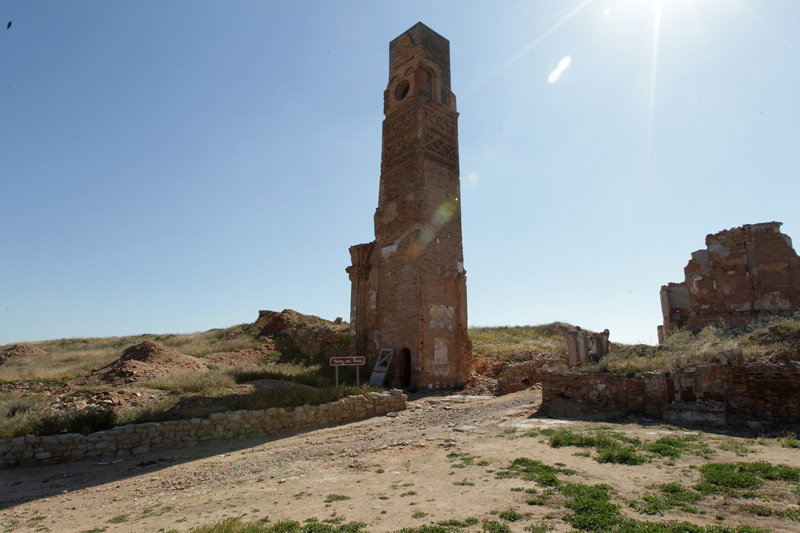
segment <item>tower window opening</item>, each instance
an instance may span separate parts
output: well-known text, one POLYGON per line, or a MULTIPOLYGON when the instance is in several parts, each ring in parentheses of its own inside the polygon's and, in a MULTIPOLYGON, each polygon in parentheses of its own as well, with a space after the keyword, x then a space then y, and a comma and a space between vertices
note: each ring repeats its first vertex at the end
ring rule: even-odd
POLYGON ((410 87, 410 83, 406 80, 401 80, 403 81, 399 82, 395 88, 394 94, 395 100, 400 101, 404 99, 407 95, 409 91, 410 87))

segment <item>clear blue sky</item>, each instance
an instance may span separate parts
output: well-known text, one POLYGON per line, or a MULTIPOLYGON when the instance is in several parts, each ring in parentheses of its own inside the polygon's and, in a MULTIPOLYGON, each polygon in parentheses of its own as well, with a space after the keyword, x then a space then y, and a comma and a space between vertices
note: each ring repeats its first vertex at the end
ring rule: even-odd
POLYGON ((451 41, 452 88, 458 98, 464 246, 470 325, 538 324, 558 320, 597 330, 610 328, 612 341, 654 343, 660 316, 659 287, 681 279, 691 252, 703 247, 706 234, 747 223, 782 220, 784 231, 800 243, 800 1, 788 0, 295 1, 221 2, 182 1, 74 2, 4 0, 0 10, 0 344, 67 337, 201 331, 255 320, 258 309, 293 309, 331 319, 349 314, 348 246, 372 240, 380 170, 382 95, 388 80, 388 42, 420 20, 451 41))

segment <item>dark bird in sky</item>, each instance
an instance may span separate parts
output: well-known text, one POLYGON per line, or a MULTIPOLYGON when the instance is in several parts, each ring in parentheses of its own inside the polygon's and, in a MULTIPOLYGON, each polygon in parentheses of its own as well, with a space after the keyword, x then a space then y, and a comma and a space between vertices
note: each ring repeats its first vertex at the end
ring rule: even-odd
POLYGON ((7 28, 6 28, 7 30, 10 29, 11 25, 12 25, 12 21, 9 21, 7 24, 7 28))

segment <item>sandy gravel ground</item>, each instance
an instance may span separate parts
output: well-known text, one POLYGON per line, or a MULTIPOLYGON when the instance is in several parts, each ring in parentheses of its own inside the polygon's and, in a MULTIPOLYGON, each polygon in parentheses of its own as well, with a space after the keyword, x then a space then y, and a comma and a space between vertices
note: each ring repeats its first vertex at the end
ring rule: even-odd
POLYGON ((521 436, 527 429, 553 427, 585 428, 603 426, 648 440, 684 431, 674 428, 636 423, 613 424, 537 417, 541 394, 535 389, 496 398, 471 396, 435 396, 412 400, 408 411, 349 424, 265 438, 219 442, 110 461, 88 461, 45 467, 0 470, 0 526, 3 531, 182 531, 241 515, 245 520, 364 521, 371 532, 394 531, 401 528, 470 517, 498 521, 497 512, 512 508, 528 515, 525 520, 510 523, 512 531, 523 531, 525 526, 545 521, 556 531, 571 531, 571 527, 560 518, 569 512, 556 497, 546 506, 526 505, 527 494, 510 490, 515 487, 535 487, 535 483, 514 479, 498 479, 495 473, 517 457, 526 457, 550 464, 562 463, 578 472, 569 480, 590 484, 608 482, 617 492, 615 499, 627 515, 642 520, 687 520, 698 524, 751 525, 778 531, 799 531, 800 523, 784 518, 758 517, 740 510, 738 501, 711 496, 698 504, 700 514, 673 510, 656 517, 636 514, 624 501, 639 498, 650 484, 677 481, 690 485, 700 477, 690 466, 710 461, 766 461, 800 467, 800 450, 781 448, 775 439, 761 439, 745 457, 718 448, 722 442, 749 442, 742 436, 708 433, 702 436, 714 451, 709 460, 689 454, 672 463, 660 459, 640 466, 599 464, 590 457, 574 455, 578 448, 551 449, 541 438, 521 436), (476 458, 459 469, 460 459, 447 456, 453 452, 476 458))

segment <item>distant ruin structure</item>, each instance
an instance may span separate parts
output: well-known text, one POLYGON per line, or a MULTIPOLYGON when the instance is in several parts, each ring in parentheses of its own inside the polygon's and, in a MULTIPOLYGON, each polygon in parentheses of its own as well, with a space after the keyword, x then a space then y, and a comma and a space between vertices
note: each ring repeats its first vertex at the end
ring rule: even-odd
POLYGON ((722 321, 730 325, 741 325, 764 316, 788 314, 800 310, 800 260, 793 248, 790 237, 780 232, 781 222, 770 222, 743 226, 706 236, 706 250, 695 251, 684 270, 685 282, 671 283, 660 288, 663 322, 658 328, 659 342, 683 328, 701 328, 712 323, 722 321))
POLYGON ((593 333, 583 330, 577 326, 567 333, 567 362, 569 366, 575 366, 599 361, 603 357, 610 352, 609 332, 608 328, 599 333, 593 333))
POLYGON ((365 356, 370 366, 387 354, 392 357, 388 370, 387 384, 433 389, 457 388, 464 385, 470 374, 472 349, 467 329, 466 274, 463 263, 456 98, 451 91, 449 41, 419 22, 389 44, 389 82, 385 91, 381 172, 378 206, 374 216, 375 241, 352 246, 350 252, 352 264, 347 269, 351 282, 351 339, 353 355, 365 356))

